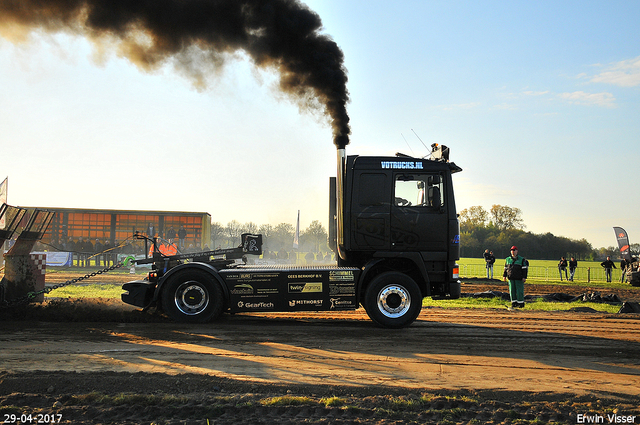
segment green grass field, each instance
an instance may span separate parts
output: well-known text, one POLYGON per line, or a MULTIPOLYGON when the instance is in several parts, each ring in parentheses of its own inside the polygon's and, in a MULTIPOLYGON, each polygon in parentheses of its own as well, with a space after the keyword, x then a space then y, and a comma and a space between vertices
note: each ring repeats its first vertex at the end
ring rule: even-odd
POLYGON ((115 298, 120 299, 120 296, 123 292, 121 284, 83 284, 81 285, 70 285, 53 290, 46 295, 46 297, 65 298, 115 298))
MULTIPOLYGON (((457 308, 466 309, 485 309, 489 308, 504 309, 510 305, 510 302, 497 298, 461 298, 457 300, 433 300, 426 297, 423 301, 423 307, 457 308)), ((547 311, 567 311, 579 307, 588 307, 600 312, 615 313, 619 311, 621 304, 611 304, 587 302, 575 302, 571 303, 563 302, 551 302, 540 300, 526 303, 524 310, 547 311)))
MULTIPOLYGON (((600 262, 590 261, 578 261, 578 266, 574 278, 574 284, 602 283, 614 287, 616 283, 620 284, 621 272, 619 268, 613 270, 611 283, 607 283, 604 269, 600 266, 600 262)), ((559 271, 557 265, 559 260, 535 260, 529 259, 529 272, 528 283, 538 282, 561 284, 559 271)), ((460 266, 460 277, 486 277, 485 263, 483 258, 462 258, 457 262, 460 266)), ((504 265, 504 259, 497 259, 494 265, 494 278, 501 279, 504 265)), ((621 287, 628 287, 628 284, 621 284, 621 287)), ((563 282, 567 282, 566 281, 563 275, 563 282)), ((619 267, 617 263, 615 267, 619 267)))

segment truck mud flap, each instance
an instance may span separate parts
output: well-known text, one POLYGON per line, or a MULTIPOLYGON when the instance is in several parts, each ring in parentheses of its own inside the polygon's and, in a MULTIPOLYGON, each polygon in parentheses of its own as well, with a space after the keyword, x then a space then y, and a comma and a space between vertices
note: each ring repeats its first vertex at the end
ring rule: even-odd
POLYGON ((156 286, 156 284, 145 281, 134 281, 123 284, 122 289, 129 292, 121 294, 122 301, 128 304, 143 308, 149 306, 152 302, 156 286))
POLYGON ((453 299, 459 299, 461 295, 461 285, 460 281, 450 282, 450 298, 453 299))
POLYGON ((460 281, 449 282, 449 290, 444 294, 439 294, 433 295, 430 297, 434 300, 458 299, 461 297, 461 285, 460 281))

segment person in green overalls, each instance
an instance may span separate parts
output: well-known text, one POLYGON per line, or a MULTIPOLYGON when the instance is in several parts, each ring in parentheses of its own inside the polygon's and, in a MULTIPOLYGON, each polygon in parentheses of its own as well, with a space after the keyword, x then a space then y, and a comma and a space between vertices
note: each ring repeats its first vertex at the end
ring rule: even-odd
POLYGON ((508 281, 512 308, 524 308, 525 304, 524 299, 524 284, 526 280, 528 272, 528 261, 524 258, 518 255, 518 248, 515 246, 511 246, 511 255, 506 258, 503 276, 503 280, 508 281))

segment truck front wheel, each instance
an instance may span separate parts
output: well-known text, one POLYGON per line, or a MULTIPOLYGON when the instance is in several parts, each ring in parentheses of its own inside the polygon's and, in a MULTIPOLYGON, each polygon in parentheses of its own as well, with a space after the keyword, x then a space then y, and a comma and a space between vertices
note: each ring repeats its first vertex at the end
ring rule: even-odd
POLYGON ((415 321, 421 310, 422 302, 421 292, 418 286, 412 278, 402 273, 396 272, 385 272, 375 277, 366 289, 364 301, 364 306, 370 318, 377 324, 383 327, 390 328, 400 328, 408 326, 415 321))
POLYGON ((170 277, 163 285, 162 294, 162 306, 167 315, 174 320, 182 322, 201 323, 207 322, 221 315, 223 304, 223 294, 219 284, 207 273, 197 270, 183 270, 170 277))

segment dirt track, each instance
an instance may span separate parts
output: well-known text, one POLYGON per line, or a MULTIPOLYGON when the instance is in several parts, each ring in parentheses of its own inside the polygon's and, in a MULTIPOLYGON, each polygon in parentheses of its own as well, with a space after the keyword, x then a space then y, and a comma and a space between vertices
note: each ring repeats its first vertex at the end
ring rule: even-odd
POLYGON ((454 423, 543 423, 548 422, 577 423, 578 414, 602 415, 607 424, 607 414, 636 415, 635 423, 640 423, 640 315, 591 313, 492 310, 424 309, 416 323, 407 329, 391 331, 375 327, 361 310, 338 315, 314 314, 225 315, 221 321, 205 325, 174 324, 157 315, 144 314, 115 301, 71 301, 36 307, 4 317, 0 325, 0 413, 8 413, 5 406, 11 405, 16 413, 36 409, 59 412, 72 423, 206 423, 206 418, 221 423, 454 423), (146 398, 121 399, 124 391, 146 398), (273 396, 285 397, 279 404, 268 404, 273 396), (335 406, 326 400, 335 395, 335 406))

